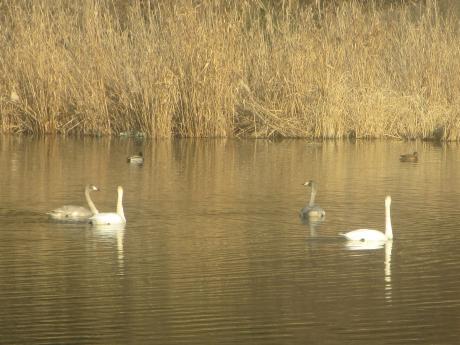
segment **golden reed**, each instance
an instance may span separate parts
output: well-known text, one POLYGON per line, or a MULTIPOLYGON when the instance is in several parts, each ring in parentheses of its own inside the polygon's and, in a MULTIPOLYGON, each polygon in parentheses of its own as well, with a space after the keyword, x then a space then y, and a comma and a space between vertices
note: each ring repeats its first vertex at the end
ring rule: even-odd
POLYGON ((85 0, 76 2, 68 0, 6 0, 0 2, 0 123, 2 132, 44 134, 49 133, 107 135, 125 132, 142 133, 151 137, 247 137, 370 138, 414 138, 456 140, 460 138, 460 35, 456 16, 439 14, 438 1, 426 0, 422 4, 369 1, 326 2, 317 0, 307 4, 303 1, 202 1, 167 1, 85 0))

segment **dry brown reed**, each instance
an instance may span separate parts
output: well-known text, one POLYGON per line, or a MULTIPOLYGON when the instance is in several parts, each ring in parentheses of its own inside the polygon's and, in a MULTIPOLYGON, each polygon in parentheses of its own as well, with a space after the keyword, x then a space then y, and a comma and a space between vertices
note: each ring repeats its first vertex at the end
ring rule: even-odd
POLYGON ((421 4, 384 5, 380 2, 349 1, 326 5, 319 0, 305 5, 303 1, 243 1, 233 4, 223 1, 144 1, 128 2, 112 0, 54 1, 0 0, 0 125, 3 132, 82 134, 98 135, 140 132, 152 137, 229 137, 233 136, 335 138, 347 137, 366 138, 432 138, 458 141, 460 134, 460 35, 456 17, 439 14, 438 1, 428 0, 421 4))

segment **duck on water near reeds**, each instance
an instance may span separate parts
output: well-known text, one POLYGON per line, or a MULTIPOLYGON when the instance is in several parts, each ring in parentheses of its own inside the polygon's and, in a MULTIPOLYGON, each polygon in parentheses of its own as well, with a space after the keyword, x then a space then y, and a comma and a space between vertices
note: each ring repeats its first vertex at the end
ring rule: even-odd
POLYGON ((133 155, 127 158, 127 162, 132 164, 136 164, 140 165, 144 163, 144 159, 142 151, 141 153, 140 151, 138 155, 133 155))
POLYGON ((403 162, 417 162, 418 160, 418 153, 416 152, 412 152, 414 153, 408 154, 400 155, 400 161, 403 162))
POLYGON ((90 192, 95 191, 99 191, 99 188, 94 185, 86 185, 84 193, 86 201, 89 207, 89 209, 83 206, 67 205, 57 208, 47 213, 51 219, 60 221, 77 222, 81 222, 85 221, 90 217, 99 213, 93 202, 90 196, 90 192))
POLYGON ((325 212, 319 205, 315 205, 315 199, 317 191, 317 186, 315 182, 311 180, 309 180, 303 184, 304 186, 311 187, 311 191, 309 203, 304 207, 301 209, 300 213, 300 217, 302 218, 317 219, 321 219, 325 217, 325 212))

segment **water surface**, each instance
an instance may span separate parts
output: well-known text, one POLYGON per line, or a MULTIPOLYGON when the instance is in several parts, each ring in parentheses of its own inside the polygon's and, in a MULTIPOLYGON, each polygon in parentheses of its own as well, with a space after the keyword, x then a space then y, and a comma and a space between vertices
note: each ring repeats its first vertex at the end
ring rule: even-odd
POLYGON ((458 247, 460 184, 460 150, 458 145, 408 142, 342 142, 310 143, 303 140, 268 141, 262 140, 186 140, 137 142, 119 139, 65 139, 0 136, 0 343, 9 344, 415 344, 455 344, 460 334, 460 251, 458 247), (124 185, 127 225, 123 228, 93 228, 84 224, 63 224, 49 221, 44 214, 51 209, 66 204, 84 205, 83 188, 86 183, 97 184, 103 191, 92 194, 100 211, 115 211, 116 185, 124 185), (395 238, 392 244, 373 248, 349 246, 335 236, 339 232, 364 227, 384 229, 384 198, 388 193, 393 197, 392 215, 395 238), (300 222, 298 212, 307 200, 307 189, 301 184, 313 178, 319 185, 317 201, 327 212, 325 221, 315 225, 300 222), (126 164, 126 157, 141 150, 147 159, 142 167, 126 164), (399 163, 399 154, 416 150, 420 156, 419 163, 399 163))

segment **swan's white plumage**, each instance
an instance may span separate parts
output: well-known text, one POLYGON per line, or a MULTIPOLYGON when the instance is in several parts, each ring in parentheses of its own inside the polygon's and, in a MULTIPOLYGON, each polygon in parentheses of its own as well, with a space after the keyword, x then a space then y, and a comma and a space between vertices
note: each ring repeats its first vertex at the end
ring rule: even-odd
POLYGON ((355 230, 345 233, 341 233, 340 235, 351 241, 378 241, 382 242, 394 239, 393 238, 393 234, 392 230, 390 210, 391 200, 391 196, 387 196, 385 199, 385 233, 378 230, 370 229, 361 229, 355 230))
POLYGON ((387 238, 384 233, 378 230, 368 229, 358 229, 342 234, 346 239, 353 241, 383 241, 387 240, 387 238))
POLYGON ((90 192, 99 190, 96 186, 92 185, 86 185, 85 188, 85 198, 89 207, 89 209, 82 206, 66 205, 55 209, 47 213, 50 217, 50 218, 61 221, 70 221, 72 222, 85 221, 93 215, 99 213, 93 202, 90 196, 90 192))
POLYGON ((89 218, 89 223, 93 225, 105 225, 126 224, 126 219, 124 213, 122 202, 123 194, 123 190, 121 186, 118 186, 117 190, 118 194, 116 212, 109 212, 99 213, 89 218))
POLYGON ((94 225, 107 225, 118 224, 122 224, 126 223, 126 220, 125 220, 116 213, 110 213, 106 212, 108 213, 100 213, 96 215, 89 218, 90 223, 94 225))
POLYGON ((50 218, 62 220, 67 219, 71 220, 72 219, 84 218, 88 218, 94 214, 87 208, 82 206, 70 205, 65 205, 63 206, 46 213, 50 216, 50 218))

